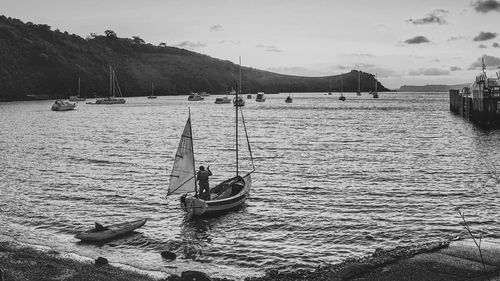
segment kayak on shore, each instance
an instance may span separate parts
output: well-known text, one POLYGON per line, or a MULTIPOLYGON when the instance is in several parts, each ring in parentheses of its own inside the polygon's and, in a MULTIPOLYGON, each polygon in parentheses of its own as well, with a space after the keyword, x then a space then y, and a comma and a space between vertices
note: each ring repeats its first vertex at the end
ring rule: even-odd
POLYGON ((126 222, 105 226, 102 225, 96 222, 95 227, 89 230, 79 233, 74 237, 83 241, 100 241, 114 238, 131 232, 136 229, 142 227, 146 223, 147 219, 133 220, 135 221, 126 222))

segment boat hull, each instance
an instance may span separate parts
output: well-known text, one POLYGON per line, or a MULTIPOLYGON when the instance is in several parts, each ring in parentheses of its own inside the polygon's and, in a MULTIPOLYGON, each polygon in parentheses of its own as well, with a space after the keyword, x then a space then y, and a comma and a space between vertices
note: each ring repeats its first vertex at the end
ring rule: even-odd
POLYGON ((84 101, 87 99, 85 98, 84 98, 76 96, 70 96, 69 101, 75 102, 80 101, 84 101))
POLYGON ((57 101, 52 105, 51 110, 54 111, 65 111, 74 110, 76 106, 76 104, 62 101, 57 101))
MULTIPOLYGON (((181 208, 190 215, 199 216, 209 215, 224 212, 236 208, 242 205, 248 197, 250 193, 252 183, 251 178, 251 174, 249 173, 241 178, 244 184, 243 188, 236 194, 232 196, 227 197, 220 199, 205 200, 192 196, 181 196, 181 208)), ((237 178, 233 178, 224 182, 228 182, 237 178)))
POLYGON ((142 227, 146 223, 147 219, 138 220, 111 225, 107 227, 109 229, 105 230, 96 232, 94 229, 83 232, 76 235, 74 237, 83 241, 101 241, 111 239, 131 232, 136 229, 142 227))
POLYGON ((121 98, 108 98, 104 99, 100 99, 96 100, 95 104, 122 104, 126 103, 126 100, 121 98))
POLYGON ((231 99, 227 98, 216 98, 215 103, 216 104, 227 104, 231 103, 231 99))

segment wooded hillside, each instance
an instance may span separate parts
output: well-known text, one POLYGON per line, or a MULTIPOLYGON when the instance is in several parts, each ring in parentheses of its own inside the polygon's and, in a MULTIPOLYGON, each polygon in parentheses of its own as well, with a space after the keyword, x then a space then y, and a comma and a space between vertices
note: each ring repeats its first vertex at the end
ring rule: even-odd
MULTIPOLYGON (((204 91, 215 94, 228 92, 231 88, 237 88, 240 67, 229 61, 217 59, 201 54, 161 44, 157 46, 145 43, 142 39, 136 36, 132 38, 120 38, 111 30, 106 30, 103 35, 93 35, 86 38, 56 30, 44 24, 25 23, 19 20, 0 16, 0 100, 21 100, 41 96, 49 98, 60 97, 62 98, 77 94, 78 78, 81 78, 81 92, 84 97, 107 96, 109 89, 109 66, 114 68, 123 96, 138 96, 150 94, 151 83, 154 83, 156 95, 170 95, 187 94, 191 92, 204 91)), ((243 93, 262 91, 267 93, 280 92, 328 92, 331 79, 332 91, 340 90, 340 75, 323 77, 304 77, 285 75, 244 67, 242 69, 243 93)), ((352 71, 343 75, 343 92, 357 91, 358 71, 352 71)), ((366 92, 373 89, 374 79, 372 74, 361 72, 361 90, 366 92)), ((389 91, 379 83, 378 91, 389 91)))

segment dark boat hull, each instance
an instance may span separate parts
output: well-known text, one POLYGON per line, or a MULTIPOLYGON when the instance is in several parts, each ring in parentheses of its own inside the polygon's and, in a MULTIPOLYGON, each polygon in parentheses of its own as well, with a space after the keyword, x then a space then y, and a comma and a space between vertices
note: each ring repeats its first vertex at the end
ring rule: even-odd
POLYGON ((192 196, 181 196, 181 208, 190 215, 198 216, 209 215, 227 211, 241 206, 249 196, 252 182, 250 172, 248 174, 242 177, 236 177, 225 181, 212 189, 211 192, 212 200, 205 200, 192 196), (228 195, 221 194, 221 196, 214 198, 216 196, 214 190, 226 183, 233 181, 235 182, 232 188, 238 188, 238 185, 241 181, 243 184, 241 188, 238 192, 228 195))

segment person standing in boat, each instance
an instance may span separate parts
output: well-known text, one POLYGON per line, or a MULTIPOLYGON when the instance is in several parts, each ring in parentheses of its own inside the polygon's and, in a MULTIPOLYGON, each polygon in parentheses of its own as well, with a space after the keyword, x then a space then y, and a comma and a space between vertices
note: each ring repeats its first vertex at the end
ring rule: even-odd
POLYGON ((213 176, 211 170, 210 172, 209 165, 205 171, 204 165, 199 167, 199 171, 197 174, 197 178, 199 185, 200 190, 199 194, 199 198, 205 200, 209 200, 210 198, 209 180, 209 176, 213 176))

